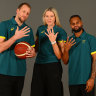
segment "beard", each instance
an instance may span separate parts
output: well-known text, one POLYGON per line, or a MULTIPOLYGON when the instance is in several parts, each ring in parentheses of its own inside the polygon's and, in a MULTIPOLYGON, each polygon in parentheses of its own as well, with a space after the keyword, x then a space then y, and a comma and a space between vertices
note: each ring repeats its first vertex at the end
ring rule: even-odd
POLYGON ((25 22, 25 20, 22 20, 19 16, 18 18, 21 23, 25 22))
POLYGON ((76 30, 77 29, 72 29, 72 32, 78 33, 79 32, 84 28, 82 26, 80 27, 76 30))

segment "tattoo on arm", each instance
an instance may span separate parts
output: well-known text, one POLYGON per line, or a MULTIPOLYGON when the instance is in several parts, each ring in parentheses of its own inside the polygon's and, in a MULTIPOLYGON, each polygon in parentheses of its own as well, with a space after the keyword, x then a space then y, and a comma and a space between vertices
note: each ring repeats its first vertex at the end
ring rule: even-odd
POLYGON ((96 73, 96 60, 94 58, 93 60, 92 67, 91 78, 94 79, 95 79, 96 73))

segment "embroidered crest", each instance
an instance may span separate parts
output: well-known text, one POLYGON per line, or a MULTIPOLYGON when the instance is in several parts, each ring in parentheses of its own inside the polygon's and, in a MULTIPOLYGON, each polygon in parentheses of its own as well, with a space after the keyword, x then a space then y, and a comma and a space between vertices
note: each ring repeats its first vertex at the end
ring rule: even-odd
POLYGON ((85 43, 86 41, 87 40, 82 40, 82 43, 85 43))
POLYGON ((40 33, 44 33, 46 31, 44 30, 40 33))
POLYGON ((14 27, 12 27, 11 30, 12 32, 14 29, 14 27))

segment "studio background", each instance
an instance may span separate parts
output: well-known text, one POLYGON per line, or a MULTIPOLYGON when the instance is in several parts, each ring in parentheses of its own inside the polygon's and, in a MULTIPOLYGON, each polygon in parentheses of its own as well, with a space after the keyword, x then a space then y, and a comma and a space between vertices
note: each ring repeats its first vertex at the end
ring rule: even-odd
MULTIPOLYGON (((69 19, 71 15, 78 14, 82 17, 84 28, 86 31, 87 32, 95 36, 96 36, 96 0, 0 0, 0 22, 11 18, 16 14, 16 10, 19 4, 23 2, 27 2, 31 5, 32 9, 31 8, 31 13, 26 23, 32 27, 34 34, 34 38, 35 36, 38 25, 42 25, 42 15, 45 9, 49 7, 53 7, 57 9, 61 23, 62 27, 64 28, 68 35, 68 36, 72 35, 69 23, 69 19)), ((27 71, 25 81, 24 88, 22 94, 22 96, 30 96, 30 91, 31 83, 33 68, 35 60, 35 58, 30 58, 32 59, 27 59, 27 71)), ((62 62, 63 70, 63 76, 62 80, 64 88, 64 96, 69 96, 68 83, 68 66, 65 66, 62 62)), ((96 94, 94 95, 96 96, 96 94)), ((95 83, 96 85, 96 82, 95 83)))

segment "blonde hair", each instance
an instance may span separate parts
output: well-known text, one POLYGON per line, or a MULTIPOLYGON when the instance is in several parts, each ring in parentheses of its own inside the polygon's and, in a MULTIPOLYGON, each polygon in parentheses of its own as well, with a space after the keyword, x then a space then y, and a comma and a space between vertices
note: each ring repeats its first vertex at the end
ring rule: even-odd
POLYGON ((55 16, 55 24, 60 27, 61 27, 61 26, 58 14, 56 9, 52 7, 45 9, 44 14, 43 12, 43 17, 42 17, 44 25, 46 25, 46 23, 44 19, 46 12, 49 11, 53 12, 55 16))

